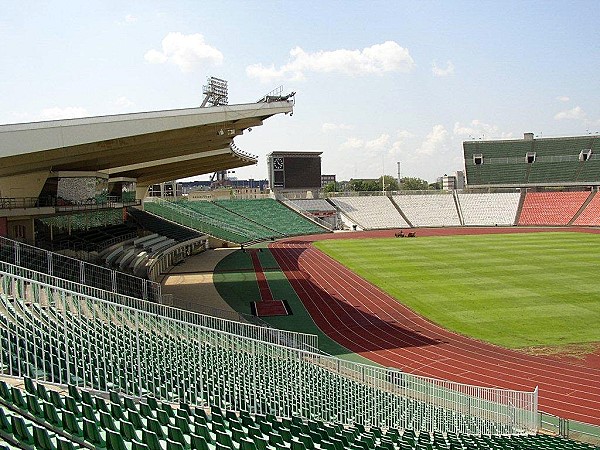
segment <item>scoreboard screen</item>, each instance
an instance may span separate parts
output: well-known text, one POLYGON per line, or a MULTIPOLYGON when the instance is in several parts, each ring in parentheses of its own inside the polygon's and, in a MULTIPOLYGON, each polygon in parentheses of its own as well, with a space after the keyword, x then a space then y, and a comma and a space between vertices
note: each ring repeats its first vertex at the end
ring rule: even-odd
POLYGON ((298 188, 309 188, 314 187, 319 188, 321 185, 321 162, 320 158, 310 157, 285 157, 284 161, 285 183, 285 188, 291 189, 298 188))

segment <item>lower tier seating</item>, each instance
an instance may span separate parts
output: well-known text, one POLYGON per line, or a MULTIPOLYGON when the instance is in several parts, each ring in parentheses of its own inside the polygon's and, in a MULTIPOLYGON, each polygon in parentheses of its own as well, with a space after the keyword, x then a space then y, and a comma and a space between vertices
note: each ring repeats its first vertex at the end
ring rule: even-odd
POLYGON ((254 414, 244 410, 224 410, 216 406, 200 408, 184 403, 161 402, 152 397, 137 399, 112 391, 108 393, 90 391, 70 385, 64 387, 33 382, 30 378, 11 380, 10 384, 0 380, 0 437, 5 448, 20 448, 46 450, 110 449, 115 450, 368 450, 595 450, 594 446, 548 435, 527 435, 499 436, 401 430, 393 428, 366 427, 358 424, 347 426, 334 422, 306 419, 295 416, 281 418, 271 414, 254 414))
POLYGON ((518 221, 518 225, 567 225, 572 219, 582 206, 591 193, 585 191, 583 192, 528 192, 525 197, 521 213, 518 221))

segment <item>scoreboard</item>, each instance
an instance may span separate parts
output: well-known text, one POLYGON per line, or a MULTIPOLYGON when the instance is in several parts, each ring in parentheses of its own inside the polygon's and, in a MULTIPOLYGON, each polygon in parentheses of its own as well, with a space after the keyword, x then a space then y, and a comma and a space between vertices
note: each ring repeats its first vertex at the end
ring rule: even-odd
POLYGON ((319 189, 321 186, 321 156, 322 152, 271 152, 267 157, 270 185, 272 189, 319 189))

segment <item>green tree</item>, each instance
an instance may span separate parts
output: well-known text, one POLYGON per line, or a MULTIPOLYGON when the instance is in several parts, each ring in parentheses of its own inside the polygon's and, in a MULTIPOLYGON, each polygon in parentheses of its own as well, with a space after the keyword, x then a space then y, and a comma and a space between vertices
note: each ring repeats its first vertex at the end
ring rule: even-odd
POLYGON ((395 191, 399 190, 399 186, 397 181, 394 177, 387 175, 381 177, 377 180, 378 188, 375 190, 382 190, 383 186, 382 185, 382 179, 383 177, 383 182, 385 185, 385 191, 395 191))
POLYGON ((429 189, 432 190, 441 190, 442 188, 442 183, 440 182, 429 183, 429 189))
POLYGON ((428 190, 429 186, 427 181, 419 178, 411 177, 406 177, 402 179, 401 188, 403 190, 428 190))
POLYGON ((327 193, 333 192, 337 192, 337 183, 335 182, 330 182, 324 186, 323 191, 327 193))

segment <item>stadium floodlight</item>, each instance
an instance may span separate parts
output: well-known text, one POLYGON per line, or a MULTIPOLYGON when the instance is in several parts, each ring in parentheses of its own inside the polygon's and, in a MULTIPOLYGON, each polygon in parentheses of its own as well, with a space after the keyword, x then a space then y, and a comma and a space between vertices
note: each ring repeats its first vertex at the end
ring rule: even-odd
POLYGON ((214 77, 208 77, 207 81, 207 85, 203 85, 203 93, 205 96, 201 105, 201 107, 205 107, 209 102, 211 106, 228 105, 228 90, 227 81, 225 80, 214 77))

